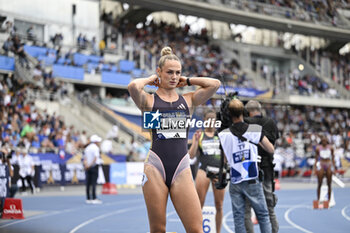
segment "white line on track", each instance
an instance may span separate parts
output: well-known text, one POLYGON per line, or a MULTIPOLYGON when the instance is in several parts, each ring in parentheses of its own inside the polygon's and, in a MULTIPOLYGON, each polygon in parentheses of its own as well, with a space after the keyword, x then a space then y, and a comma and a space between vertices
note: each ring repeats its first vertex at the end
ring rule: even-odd
POLYGON ((277 208, 290 208, 296 206, 294 205, 281 205, 283 204, 279 205, 278 204, 275 206, 275 210, 277 208))
POLYGON ((222 222, 223 222, 223 226, 226 231, 230 233, 236 233, 230 229, 227 224, 227 219, 230 214, 232 214, 232 211, 230 211, 224 215, 222 222))
POLYGON ((311 231, 307 230, 296 224, 292 221, 291 220, 289 217, 289 213, 295 209, 300 208, 309 208, 309 206, 303 205, 297 205, 299 206, 295 206, 290 208, 285 212, 284 217, 287 222, 295 228, 296 228, 301 231, 307 233, 314 233, 311 231))
POLYGON ((349 221, 350 221, 350 217, 345 213, 345 211, 349 206, 350 208, 350 205, 347 206, 345 206, 342 210, 341 212, 343 216, 343 217, 349 221))
POLYGON ((181 220, 179 219, 169 219, 168 222, 180 222, 181 224, 181 220))
POLYGON ((167 213, 166 217, 168 217, 176 213, 176 211, 172 211, 168 213, 167 213))
POLYGON ((143 208, 144 207, 136 206, 138 207, 134 207, 122 209, 115 211, 102 215, 99 216, 91 219, 80 224, 70 231, 69 233, 74 233, 81 228, 95 221, 108 217, 112 215, 119 214, 134 210, 143 208))
MULTIPOLYGON (((13 222, 6 224, 0 226, 0 229, 3 228, 13 225, 22 223, 33 220, 47 217, 51 216, 65 213, 70 212, 77 211, 75 210, 80 210, 85 207, 92 207, 87 205, 83 207, 73 208, 67 209, 59 211, 54 211, 50 213, 43 213, 43 214, 28 218, 24 219, 19 221, 13 222)), ((101 205, 99 206, 107 206, 119 204, 130 203, 139 202, 142 200, 125 201, 118 201, 101 205)))
POLYGON ((279 226, 279 229, 294 229, 294 227, 292 226, 279 226))
POLYGON ((178 218, 174 218, 168 219, 169 216, 176 214, 176 211, 172 211, 166 214, 167 222, 180 222, 182 221, 178 218))

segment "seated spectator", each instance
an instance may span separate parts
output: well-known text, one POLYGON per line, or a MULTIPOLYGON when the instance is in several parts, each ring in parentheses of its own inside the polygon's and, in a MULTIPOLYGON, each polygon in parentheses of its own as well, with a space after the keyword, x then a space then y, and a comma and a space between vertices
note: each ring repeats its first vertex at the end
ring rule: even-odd
POLYGON ((24 137, 28 139, 31 142, 33 139, 35 135, 35 131, 33 122, 26 122, 26 123, 21 132, 20 135, 23 138, 24 137))
POLYGON ((41 147, 40 142, 38 136, 34 136, 33 139, 32 144, 31 142, 31 147, 38 149, 41 147))

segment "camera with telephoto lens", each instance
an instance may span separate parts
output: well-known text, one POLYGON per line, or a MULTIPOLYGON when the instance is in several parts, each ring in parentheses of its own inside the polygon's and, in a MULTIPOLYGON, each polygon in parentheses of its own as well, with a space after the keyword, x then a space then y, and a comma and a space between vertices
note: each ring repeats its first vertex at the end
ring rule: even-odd
POLYGON ((232 92, 225 96, 225 97, 222 101, 220 106, 220 110, 221 111, 217 112, 217 119, 221 121, 221 126, 219 130, 218 128, 218 132, 220 132, 225 129, 229 127, 232 123, 232 120, 229 111, 229 105, 230 101, 238 97, 238 92, 232 92))
MULTIPOLYGON (((238 92, 232 92, 228 94, 227 94, 221 103, 219 112, 217 112, 217 119, 221 121, 221 126, 218 130, 218 132, 220 132, 225 129, 230 127, 232 123, 232 119, 229 112, 229 104, 231 100, 238 98, 238 92)), ((214 177, 218 179, 219 180, 215 183, 215 187, 218 189, 223 189, 227 186, 228 182, 229 179, 230 181, 229 167, 225 163, 222 168, 220 168, 218 173, 216 173, 214 177)), ((212 176, 214 175, 207 171, 207 177, 212 176)))

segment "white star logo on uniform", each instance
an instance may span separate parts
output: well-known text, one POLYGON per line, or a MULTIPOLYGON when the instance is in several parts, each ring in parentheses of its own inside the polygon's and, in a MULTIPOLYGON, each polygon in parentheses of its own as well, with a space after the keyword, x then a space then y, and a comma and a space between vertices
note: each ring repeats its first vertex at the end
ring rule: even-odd
POLYGON ((160 113, 159 114, 159 109, 154 113, 152 113, 153 118, 152 118, 151 122, 152 122, 157 119, 158 122, 159 120, 159 116, 163 115, 160 113))

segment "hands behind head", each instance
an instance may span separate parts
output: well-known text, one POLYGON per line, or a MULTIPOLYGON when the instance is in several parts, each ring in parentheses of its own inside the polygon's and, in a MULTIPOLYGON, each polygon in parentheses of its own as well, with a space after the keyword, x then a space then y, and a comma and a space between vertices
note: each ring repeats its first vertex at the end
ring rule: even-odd
POLYGON ((181 76, 177 85, 177 87, 182 87, 187 86, 187 77, 183 76, 181 76))
POLYGON ((160 85, 160 77, 159 77, 155 74, 154 74, 150 76, 149 79, 150 80, 148 84, 149 85, 159 87, 160 85))
MULTIPOLYGON (((149 77, 150 82, 149 80, 148 86, 149 85, 159 87, 160 85, 160 77, 158 75, 154 74, 149 77)), ((182 75, 179 79, 179 81, 176 87, 182 87, 187 86, 187 77, 183 76, 182 75)))

